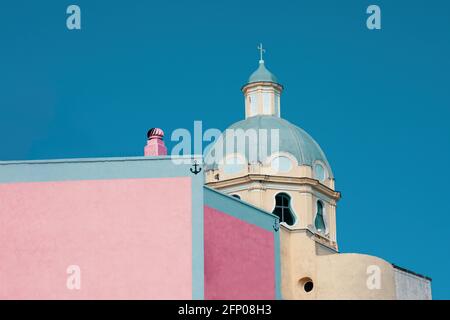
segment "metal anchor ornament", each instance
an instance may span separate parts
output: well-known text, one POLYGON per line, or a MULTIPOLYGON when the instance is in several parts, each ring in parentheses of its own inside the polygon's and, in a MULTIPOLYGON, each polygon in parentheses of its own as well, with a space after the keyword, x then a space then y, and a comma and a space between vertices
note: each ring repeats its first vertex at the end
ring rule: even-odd
POLYGON ((202 167, 201 169, 200 167, 197 162, 198 161, 194 161, 193 168, 190 168, 190 171, 196 175, 202 171, 202 167))

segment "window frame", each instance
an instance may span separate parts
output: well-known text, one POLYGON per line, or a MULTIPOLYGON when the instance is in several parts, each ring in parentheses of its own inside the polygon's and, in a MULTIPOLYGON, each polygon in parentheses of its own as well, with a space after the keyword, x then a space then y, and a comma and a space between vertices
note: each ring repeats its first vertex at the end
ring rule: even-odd
POLYGON ((277 216, 278 216, 275 212, 276 209, 281 207, 282 213, 280 219, 280 224, 282 223, 286 225, 288 227, 292 227, 297 224, 298 219, 297 216, 292 207, 292 196, 286 192, 282 191, 275 194, 274 198, 274 207, 271 213, 277 216), (289 209, 289 211, 292 217, 292 224, 289 224, 285 221, 281 221, 284 216, 284 211, 285 209, 289 209), (280 206, 277 205, 277 197, 279 196, 284 196, 287 198, 288 202, 287 206, 283 206, 283 204, 280 206))
POLYGON ((316 207, 313 224, 315 229, 320 233, 324 235, 328 235, 329 233, 329 229, 327 224, 326 213, 326 205, 324 201, 322 199, 318 198, 317 198, 315 204, 316 202, 316 207), (318 208, 319 208, 318 204, 320 203, 322 208, 322 212, 321 215, 324 227, 324 230, 321 230, 317 229, 316 224, 316 220, 319 212, 318 208))

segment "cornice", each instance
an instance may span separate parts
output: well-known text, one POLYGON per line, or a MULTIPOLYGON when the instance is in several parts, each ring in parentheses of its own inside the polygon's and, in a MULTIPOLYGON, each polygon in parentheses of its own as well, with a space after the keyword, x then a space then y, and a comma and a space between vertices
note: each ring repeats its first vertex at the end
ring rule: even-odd
POLYGON ((245 85, 241 87, 241 91, 245 94, 249 89, 260 86, 269 86, 273 87, 281 92, 284 88, 282 85, 277 83, 265 81, 260 81, 258 82, 253 82, 245 85))
POLYGON ((341 193, 330 188, 320 183, 318 180, 306 177, 296 177, 278 176, 258 174, 248 174, 243 176, 220 181, 217 181, 206 183, 207 186, 217 189, 221 189, 237 185, 256 182, 261 183, 276 183, 292 185, 307 185, 311 187, 315 190, 320 192, 337 201, 341 198, 341 193))

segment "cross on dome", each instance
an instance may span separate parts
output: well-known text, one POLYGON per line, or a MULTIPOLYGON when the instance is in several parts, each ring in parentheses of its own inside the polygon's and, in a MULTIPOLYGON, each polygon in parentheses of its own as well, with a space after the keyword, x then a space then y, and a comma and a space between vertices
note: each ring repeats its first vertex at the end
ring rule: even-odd
POLYGON ((263 55, 266 51, 263 47, 262 43, 261 42, 257 48, 260 52, 260 61, 258 62, 262 63, 264 62, 263 55))

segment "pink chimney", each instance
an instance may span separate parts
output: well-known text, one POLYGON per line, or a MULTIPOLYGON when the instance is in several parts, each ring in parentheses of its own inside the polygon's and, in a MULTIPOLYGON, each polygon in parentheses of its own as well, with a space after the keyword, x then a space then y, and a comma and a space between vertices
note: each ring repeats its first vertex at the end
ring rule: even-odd
POLYGON ((144 149, 144 155, 147 156, 163 156, 167 155, 167 149, 163 141, 164 133, 162 129, 157 128, 153 128, 148 131, 147 136, 148 137, 147 144, 144 149))

